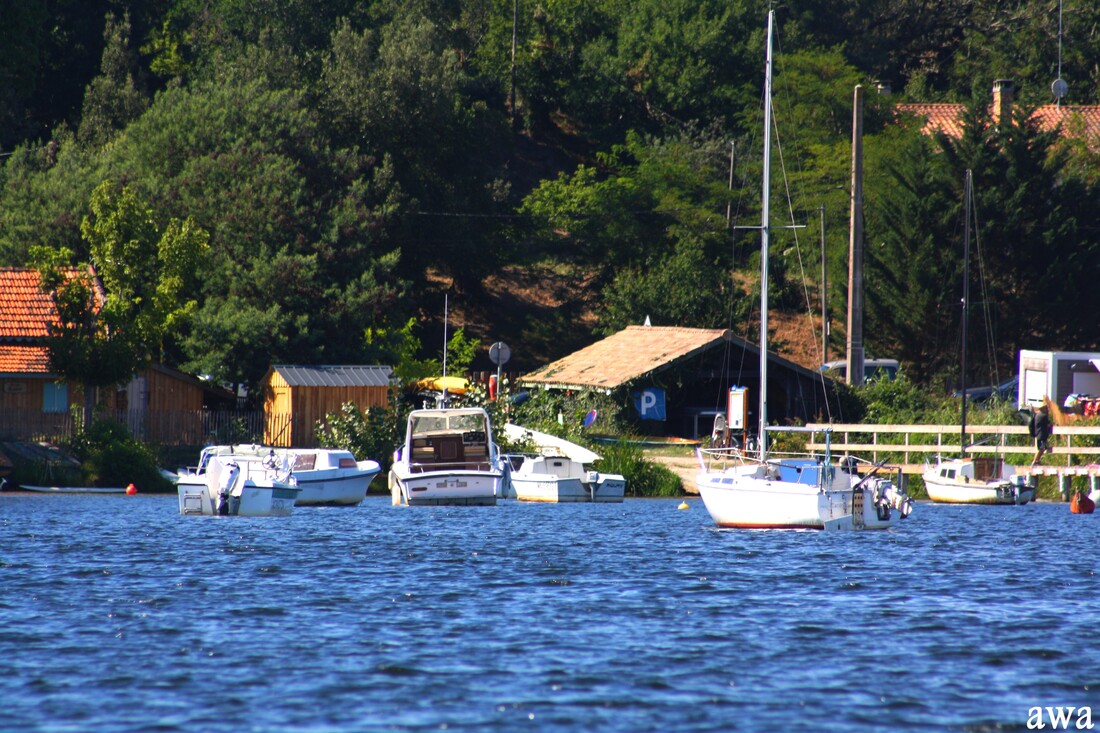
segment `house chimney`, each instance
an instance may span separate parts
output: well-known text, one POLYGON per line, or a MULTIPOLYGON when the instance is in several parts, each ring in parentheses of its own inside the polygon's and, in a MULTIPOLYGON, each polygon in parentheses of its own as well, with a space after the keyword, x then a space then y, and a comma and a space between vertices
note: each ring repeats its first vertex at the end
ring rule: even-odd
POLYGON ((992 115, 993 123, 999 126, 1003 121, 1007 122, 1011 122, 1014 85, 1012 80, 1003 79, 994 81, 992 90, 993 96, 993 106, 992 115))

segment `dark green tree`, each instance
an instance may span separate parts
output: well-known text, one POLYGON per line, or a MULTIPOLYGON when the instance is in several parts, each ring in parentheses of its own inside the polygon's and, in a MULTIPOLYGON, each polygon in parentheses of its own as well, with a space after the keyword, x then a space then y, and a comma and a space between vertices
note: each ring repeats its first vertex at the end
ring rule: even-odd
POLYGON ((147 106, 147 100, 135 83, 134 73, 136 62, 129 48, 131 28, 128 13, 120 20, 108 13, 104 35, 104 47, 101 65, 101 73, 90 83, 86 92, 77 137, 82 144, 95 147, 105 144, 120 130, 142 113, 147 106))

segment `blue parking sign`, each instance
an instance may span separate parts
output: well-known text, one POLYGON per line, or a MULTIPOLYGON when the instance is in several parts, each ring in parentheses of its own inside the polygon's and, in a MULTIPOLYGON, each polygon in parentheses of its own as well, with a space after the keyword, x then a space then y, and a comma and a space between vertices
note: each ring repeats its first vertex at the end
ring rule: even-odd
POLYGON ((662 388, 650 387, 639 391, 631 392, 635 408, 639 415, 643 419, 662 421, 666 419, 665 402, 665 393, 662 388))

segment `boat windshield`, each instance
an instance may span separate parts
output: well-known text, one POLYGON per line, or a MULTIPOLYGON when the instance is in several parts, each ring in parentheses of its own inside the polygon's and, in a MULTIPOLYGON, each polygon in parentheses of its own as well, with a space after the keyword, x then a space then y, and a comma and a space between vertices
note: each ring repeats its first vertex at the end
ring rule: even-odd
POLYGON ((412 420, 412 435, 418 435, 432 433, 450 433, 474 431, 486 431, 485 416, 479 412, 458 412, 446 414, 435 414, 413 415, 412 420))

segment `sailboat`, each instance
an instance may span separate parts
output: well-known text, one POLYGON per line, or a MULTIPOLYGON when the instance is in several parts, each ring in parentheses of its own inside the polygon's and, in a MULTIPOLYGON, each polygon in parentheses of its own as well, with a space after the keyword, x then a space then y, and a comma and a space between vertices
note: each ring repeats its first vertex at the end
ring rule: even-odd
POLYGON ((1034 478, 1016 473, 1014 465, 1005 462, 1002 455, 988 456, 968 455, 966 428, 967 407, 966 374, 967 363, 966 354, 969 296, 970 229, 973 197, 972 171, 966 170, 964 186, 964 252, 961 345, 961 413, 960 456, 952 458, 940 458, 937 464, 927 467, 922 476, 929 496, 933 502, 975 504, 1026 504, 1034 499, 1036 490, 1034 478))
MULTIPOLYGON (((895 482, 878 475, 882 464, 863 470, 851 456, 834 463, 830 451, 831 430, 824 430, 826 449, 823 456, 782 457, 768 453, 767 442, 767 417, 768 251, 770 235, 769 195, 771 158, 772 62, 774 15, 772 10, 768 15, 763 146, 764 150, 761 238, 760 375, 758 455, 755 459, 732 449, 697 449, 700 467, 696 480, 697 488, 711 517, 720 528, 824 529, 885 529, 893 526, 911 511, 911 501, 895 482)), ((786 431, 810 432, 810 428, 780 428, 786 431)))

